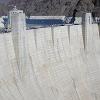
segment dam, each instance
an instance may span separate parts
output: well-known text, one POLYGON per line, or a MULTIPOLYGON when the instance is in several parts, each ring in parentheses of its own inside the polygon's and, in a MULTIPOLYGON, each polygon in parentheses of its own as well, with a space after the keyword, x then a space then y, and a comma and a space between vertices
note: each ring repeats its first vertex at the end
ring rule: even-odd
POLYGON ((22 10, 20 10, 15 9, 11 11, 11 25, 12 31, 6 34, 5 33, 1 34, 0 35, 0 100, 100 100, 100 31, 98 24, 93 24, 92 22, 92 18, 91 13, 88 13, 84 15, 83 19, 83 23, 80 25, 75 25, 53 26, 35 29, 26 30, 25 15, 22 10))

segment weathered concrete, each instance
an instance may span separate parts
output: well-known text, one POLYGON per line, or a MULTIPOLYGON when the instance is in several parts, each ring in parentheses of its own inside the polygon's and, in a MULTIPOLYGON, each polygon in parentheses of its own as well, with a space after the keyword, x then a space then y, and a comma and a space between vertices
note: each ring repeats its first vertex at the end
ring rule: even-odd
POLYGON ((29 30, 25 30, 25 20, 23 20, 25 17, 23 13, 24 12, 14 12, 12 16, 12 21, 11 19, 12 27, 12 32, 8 34, 0 34, 0 100, 100 100, 100 47, 100 43, 99 28, 97 24, 93 24, 90 22, 88 23, 89 19, 84 25, 85 33, 83 36, 82 25, 74 25, 54 27, 42 28, 29 30), (84 47, 85 44, 85 49, 84 47))
POLYGON ((19 56, 19 58, 23 62, 24 60, 24 65, 19 65, 17 62, 16 54, 14 46, 15 46, 14 41, 13 43, 12 33, 8 34, 1 34, 0 37, 0 100, 54 100, 99 100, 100 98, 100 45, 100 41, 98 27, 95 23, 88 28, 87 37, 87 42, 86 49, 84 49, 83 37, 82 32, 82 25, 68 26, 54 27, 53 29, 49 27, 50 28, 43 28, 31 30, 27 30, 24 34, 26 35, 26 41, 27 47, 23 48, 21 48, 21 45, 18 45, 20 48, 19 47, 20 52, 27 54, 27 57, 23 57, 19 56), (69 28, 70 30, 68 34, 68 27, 71 27, 69 28))

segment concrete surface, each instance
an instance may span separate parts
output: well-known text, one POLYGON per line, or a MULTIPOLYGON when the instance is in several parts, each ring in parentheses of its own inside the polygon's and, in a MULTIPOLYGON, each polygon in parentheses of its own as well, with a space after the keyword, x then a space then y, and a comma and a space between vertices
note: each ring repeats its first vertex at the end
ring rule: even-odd
MULTIPOLYGON (((94 24, 90 25, 92 26, 88 26, 87 34, 85 38, 86 38, 86 48, 84 48, 84 45, 82 31, 82 26, 80 25, 67 26, 53 27, 28 30, 24 32, 23 38, 19 37, 15 35, 16 41, 19 40, 21 44, 14 44, 12 33, 6 34, 0 34, 0 100, 100 100, 100 44, 99 31, 98 25, 94 24), (20 61, 18 63, 18 59, 19 57, 20 61), (20 53, 23 55, 18 55, 20 53), (16 50, 20 50, 21 51, 16 51, 16 50), (23 43, 23 39, 25 40, 23 43), (22 47, 25 46, 24 48, 22 47)), ((17 43, 19 42, 14 42, 17 43)))

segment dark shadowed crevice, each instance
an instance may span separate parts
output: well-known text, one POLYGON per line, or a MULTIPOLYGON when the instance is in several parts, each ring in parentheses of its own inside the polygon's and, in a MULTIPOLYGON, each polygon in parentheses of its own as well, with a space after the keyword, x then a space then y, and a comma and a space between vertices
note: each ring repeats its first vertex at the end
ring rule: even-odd
POLYGON ((82 32, 83 38, 84 50, 86 47, 86 34, 85 29, 86 29, 84 24, 83 26, 82 24, 82 32))
POLYGON ((52 34, 52 39, 53 45, 54 47, 54 27, 51 27, 51 34, 52 32, 51 36, 52 34))
POLYGON ((70 26, 68 26, 68 34, 69 44, 70 42, 70 26))
POLYGON ((87 39, 86 35, 87 37, 86 31, 85 18, 85 14, 83 14, 82 19, 82 31, 83 41, 84 49, 86 49, 86 39, 87 41, 86 37, 87 39))
POLYGON ((99 32, 99 39, 100 37, 100 24, 98 24, 99 32))

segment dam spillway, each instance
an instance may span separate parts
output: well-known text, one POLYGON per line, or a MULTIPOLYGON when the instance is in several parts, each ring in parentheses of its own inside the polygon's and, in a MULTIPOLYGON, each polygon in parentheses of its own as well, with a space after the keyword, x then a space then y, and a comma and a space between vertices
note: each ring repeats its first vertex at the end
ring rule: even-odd
POLYGON ((81 25, 69 25, 54 27, 49 27, 36 29, 26 30, 25 27, 26 27, 24 21, 25 16, 22 11, 14 11, 11 16, 12 22, 11 21, 12 28, 12 32, 11 32, 7 34, 0 34, 0 100, 100 100, 100 39, 99 28, 97 24, 93 24, 91 23, 90 14, 89 17, 89 22, 87 19, 87 21, 83 26, 81 25))

